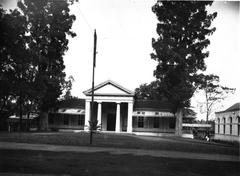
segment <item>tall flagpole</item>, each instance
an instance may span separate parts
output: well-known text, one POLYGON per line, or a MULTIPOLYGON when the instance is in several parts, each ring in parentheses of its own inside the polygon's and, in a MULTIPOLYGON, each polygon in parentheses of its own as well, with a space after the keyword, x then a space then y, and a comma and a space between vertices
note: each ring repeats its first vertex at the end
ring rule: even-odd
POLYGON ((97 39, 96 28, 94 31, 94 43, 93 58, 93 67, 92 82, 92 96, 91 105, 90 120, 90 144, 92 144, 92 137, 93 129, 92 129, 94 121, 93 123, 93 118, 94 102, 94 77, 95 73, 96 61, 96 51, 97 39))

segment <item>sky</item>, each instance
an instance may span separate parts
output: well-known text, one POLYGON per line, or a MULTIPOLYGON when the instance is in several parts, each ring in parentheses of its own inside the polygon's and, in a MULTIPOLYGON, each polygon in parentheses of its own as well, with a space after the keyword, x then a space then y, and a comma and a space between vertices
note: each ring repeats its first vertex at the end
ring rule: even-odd
MULTIPOLYGON (((127 88, 133 91, 141 84, 145 83, 149 83, 154 80, 153 71, 157 64, 149 55, 153 52, 151 43, 152 39, 157 37, 156 30, 157 19, 151 8, 157 0, 79 0, 79 2, 71 6, 71 13, 76 16, 76 20, 73 25, 72 30, 78 35, 74 38, 69 38, 69 48, 64 57, 64 62, 66 66, 65 72, 69 75, 73 76, 75 80, 73 84, 72 95, 83 98, 84 96, 82 92, 90 88, 92 79, 93 37, 93 32, 96 28, 98 38, 97 43, 96 69, 95 72, 95 85, 110 79, 127 88)), ((220 77, 220 83, 225 86, 236 88, 235 94, 230 96, 222 102, 217 111, 223 110, 240 101, 240 35, 238 31, 240 31, 240 2, 231 2, 215 1, 212 6, 208 8, 208 12, 218 12, 217 17, 211 25, 217 28, 215 33, 209 38, 211 43, 208 48, 210 55, 206 60, 207 68, 206 72, 215 74, 220 77)), ((200 93, 192 98, 192 105, 198 113, 198 120, 206 117, 200 113, 199 102, 204 101, 200 93)), ((16 6, 16 0, 0 0, 1 3, 7 8, 12 8, 16 6)))

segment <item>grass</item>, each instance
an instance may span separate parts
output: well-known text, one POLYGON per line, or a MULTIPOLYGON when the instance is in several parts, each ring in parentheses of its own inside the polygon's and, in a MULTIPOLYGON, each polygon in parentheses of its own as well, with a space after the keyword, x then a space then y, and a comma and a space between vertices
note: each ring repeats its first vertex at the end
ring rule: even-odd
MULTIPOLYGON (((93 142, 93 146, 105 147, 126 148, 138 149, 161 150, 179 151, 188 152, 207 153, 220 154, 235 155, 239 156, 239 146, 223 145, 221 144, 205 142, 197 140, 179 138, 177 137, 142 137, 133 135, 111 134, 106 134, 100 133, 98 134, 94 134, 93 142)), ((57 132, 55 133, 0 133, 0 141, 15 142, 32 143, 49 144, 64 145, 85 146, 89 146, 89 134, 84 132, 80 133, 65 133, 57 132)))
POLYGON ((0 172, 10 173, 52 174, 63 175, 77 175, 88 176, 92 175, 105 176, 120 176, 124 175, 139 176, 153 175, 176 176, 184 176, 188 175, 201 176, 205 175, 212 176, 234 176, 240 174, 239 162, 226 162, 202 160, 182 159, 159 158, 155 157, 145 156, 121 155, 112 155, 108 153, 99 152, 97 153, 88 153, 54 152, 18 150, 0 150, 0 154, 1 158, 0 163, 0 172))

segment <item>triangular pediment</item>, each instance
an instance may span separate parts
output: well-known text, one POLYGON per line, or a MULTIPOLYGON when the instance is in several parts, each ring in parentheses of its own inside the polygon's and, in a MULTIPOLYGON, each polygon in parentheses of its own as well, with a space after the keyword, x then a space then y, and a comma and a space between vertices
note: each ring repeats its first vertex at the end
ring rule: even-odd
MULTIPOLYGON (((112 81, 108 80, 94 87, 94 95, 105 96, 103 95, 110 96, 108 95, 119 96, 133 96, 134 94, 133 92, 127 89, 112 81)), ((88 96, 92 94, 92 89, 89 89, 83 92, 83 93, 88 96)))

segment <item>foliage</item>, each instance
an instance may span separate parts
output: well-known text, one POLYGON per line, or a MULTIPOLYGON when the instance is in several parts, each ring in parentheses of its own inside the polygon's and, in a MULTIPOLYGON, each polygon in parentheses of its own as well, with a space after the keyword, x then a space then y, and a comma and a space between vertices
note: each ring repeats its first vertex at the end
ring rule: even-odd
POLYGON ((89 126, 88 126, 90 133, 90 144, 92 144, 93 140, 93 135, 96 131, 101 130, 101 124, 98 124, 98 120, 93 120, 91 121, 87 121, 89 122, 89 126))
POLYGON ((18 111, 20 115, 20 123, 22 118, 22 114, 24 111, 23 105, 26 100, 30 98, 30 93, 29 89, 31 85, 31 77, 30 79, 31 72, 31 68, 30 66, 32 61, 29 55, 29 50, 26 45, 30 37, 25 35, 27 28, 27 24, 26 17, 22 16, 18 10, 12 10, 8 13, 2 9, 1 10, 0 22, 1 26, 1 38, 0 36, 1 44, 0 55, 1 59, 0 64, 0 78, 1 76, 0 84, 1 86, 0 93, 1 111, 9 109, 11 110, 18 111))
POLYGON ((92 120, 94 121, 89 121, 89 127, 88 127, 90 131, 96 131, 101 129, 101 124, 98 124, 98 120, 92 120))
POLYGON ((211 5, 212 1, 159 1, 152 7, 152 11, 156 14, 158 21, 157 28, 157 32, 159 36, 157 39, 152 39, 152 44, 154 51, 151 55, 151 58, 159 62, 154 72, 155 76, 159 82, 159 90, 168 100, 172 105, 172 112, 177 115, 176 122, 176 128, 175 132, 177 135, 181 135, 182 123, 182 108, 190 106, 190 100, 199 85, 199 71, 204 71, 206 67, 204 60, 210 54, 206 49, 210 42, 206 37, 212 35, 216 28, 210 28, 212 20, 216 17, 217 13, 208 14, 206 10, 206 6, 211 5))
POLYGON ((21 118, 22 114, 32 110, 36 110, 42 112, 46 112, 53 107, 54 107, 66 84, 63 57, 68 48, 68 36, 74 37, 76 34, 70 30, 75 19, 75 16, 69 14, 69 4, 73 1, 60 1, 38 0, 22 0, 17 2, 19 8, 7 13, 0 7, 0 29, 1 33, 0 40, 0 87, 0 100, 1 110, 6 109, 7 105, 16 102, 18 106, 14 108, 19 112, 21 118))
POLYGON ((235 91, 235 89, 222 86, 219 83, 219 76, 212 74, 208 75, 201 75, 201 86, 198 88, 204 91, 205 98, 205 102, 202 103, 202 107, 203 105, 205 109, 206 110, 202 111, 206 113, 206 120, 208 123, 209 117, 211 114, 215 104, 218 103, 219 103, 226 98, 229 94, 233 94, 235 91))
POLYGON ((138 100, 162 100, 164 99, 162 95, 161 93, 160 95, 159 88, 159 81, 153 81, 149 84, 145 83, 145 84, 140 85, 138 89, 137 87, 135 90, 135 99, 138 100))
POLYGON ((162 92, 174 106, 172 112, 176 112, 178 108, 189 107, 190 105, 190 100, 197 86, 196 81, 199 76, 197 72, 200 70, 204 71, 206 67, 204 60, 210 54, 205 49, 211 42, 205 37, 212 34, 215 30, 215 28, 210 28, 211 22, 216 16, 216 13, 211 14, 207 14, 206 6, 213 3, 209 1, 200 2, 196 1, 180 1, 182 2, 174 1, 159 1, 151 8, 157 17, 159 22, 157 26, 158 39, 153 39, 152 44, 154 51, 151 55, 152 59, 159 61, 154 74, 160 83, 159 88, 162 92))
POLYGON ((56 102, 57 98, 61 95, 61 87, 63 86, 65 79, 65 74, 63 71, 65 67, 63 61, 63 56, 65 51, 67 51, 68 40, 65 35, 67 34, 73 37, 76 35, 71 31, 70 31, 72 24, 75 19, 75 16, 69 14, 69 10, 67 1, 56 1, 56 2, 45 0, 39 0, 35 1, 31 0, 26 0, 18 2, 18 6, 21 10, 24 15, 27 19, 28 27, 28 32, 31 37, 31 41, 29 43, 29 47, 31 50, 31 54, 35 61, 34 65, 36 69, 35 82, 35 89, 40 96, 38 97, 40 101, 38 102, 41 110, 46 112, 49 108, 53 107, 56 102))
POLYGON ((65 93, 63 97, 63 99, 68 100, 66 99, 71 99, 74 97, 71 95, 72 85, 74 81, 74 80, 73 76, 69 76, 67 80, 66 80, 63 89, 64 87, 65 93))

